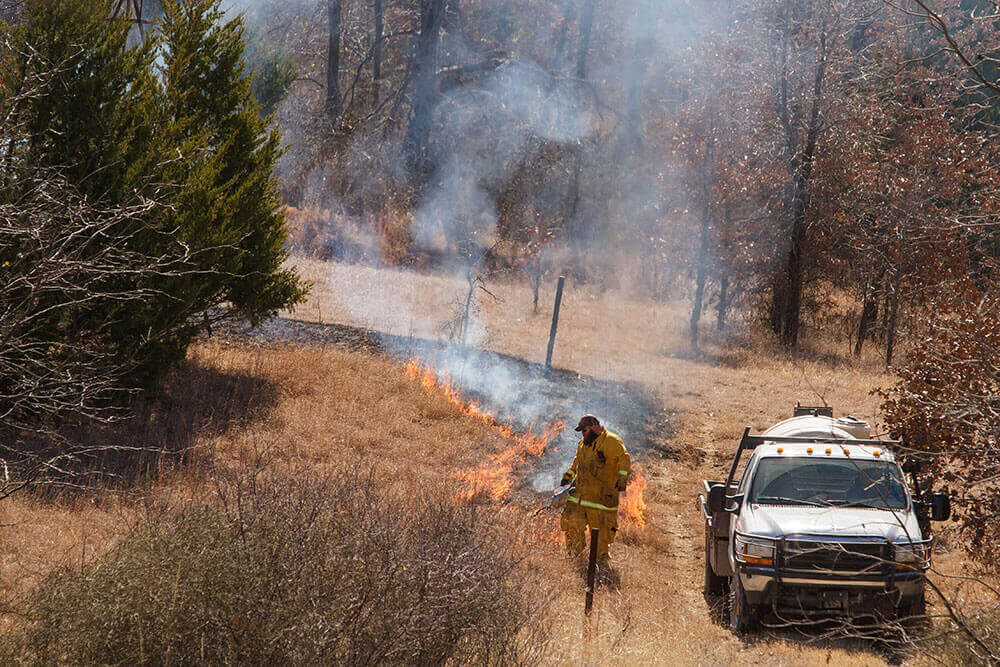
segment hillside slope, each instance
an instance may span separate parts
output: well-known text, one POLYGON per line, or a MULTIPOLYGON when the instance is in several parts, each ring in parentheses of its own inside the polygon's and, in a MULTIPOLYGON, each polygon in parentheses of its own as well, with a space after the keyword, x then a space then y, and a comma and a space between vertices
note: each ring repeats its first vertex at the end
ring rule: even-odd
MULTIPOLYGON (((877 664, 900 659, 868 641, 830 640, 815 633, 775 630, 746 643, 731 634, 701 594, 702 523, 694 503, 702 478, 721 474, 743 425, 758 430, 788 415, 794 400, 826 400, 840 413, 872 418, 876 406, 869 389, 891 381, 874 361, 848 364, 832 354, 814 352, 796 357, 766 353, 749 342, 717 340, 704 358, 664 353, 682 349, 677 335, 662 335, 682 306, 626 301, 615 296, 569 292, 555 357, 559 366, 635 382, 674 416, 667 431, 649 436, 659 445, 637 455, 648 481, 646 526, 629 525, 612 551, 621 585, 599 589, 591 622, 582 622, 583 586, 578 563, 568 562, 562 552, 557 513, 537 510, 546 493, 518 492, 501 504, 504 516, 538 544, 545 557, 540 566, 559 594, 552 619, 552 639, 543 652, 547 661, 626 664, 877 664), (620 322, 640 322, 602 337, 576 309, 586 303, 620 322)), ((381 483, 402 492, 433 488, 461 491, 464 471, 483 469, 511 447, 510 436, 410 374, 404 365, 376 353, 347 351, 333 346, 260 345, 219 339, 198 345, 186 365, 169 380, 165 398, 147 407, 147 426, 114 436, 156 438, 187 452, 183 459, 162 459, 160 479, 148 490, 154 502, 142 502, 143 484, 118 493, 14 497, 0 504, 0 523, 19 527, 0 532, 0 578, 5 590, 23 593, 52 566, 78 564, 109 547, 150 512, 212 497, 215 471, 250 460, 272 467, 319 475, 336 470, 374 471, 381 483)), ((526 350, 547 317, 513 316, 526 292, 516 286, 505 286, 508 300, 483 307, 487 347, 513 354, 526 350)), ((380 324, 357 316, 330 316, 338 305, 314 301, 295 316, 308 316, 312 308, 347 324, 380 324)), ((535 460, 529 457, 513 470, 518 479, 531 477, 535 460)), ((628 424, 608 423, 612 429, 627 430, 628 424)), ((435 301, 427 300, 426 312, 433 313, 435 301)), ((370 269, 357 270, 371 281, 370 269)), ((480 496, 484 509, 495 506, 480 496)))
MULTIPOLYGON (((641 457, 650 484, 645 496, 648 509, 646 528, 626 531, 613 553, 621 572, 621 588, 599 594, 595 626, 586 631, 591 640, 580 643, 579 595, 567 595, 560 626, 563 639, 554 643, 552 656, 560 660, 703 664, 744 663, 799 664, 830 660, 838 664, 882 664, 888 656, 871 643, 840 640, 832 643, 814 634, 803 636, 791 631, 777 631, 747 645, 721 625, 701 593, 703 527, 694 503, 702 478, 722 475, 744 425, 759 430, 789 415, 795 400, 829 402, 839 413, 873 419, 878 406, 870 390, 893 381, 874 355, 855 362, 843 359, 832 344, 819 341, 795 357, 739 335, 734 340, 711 332, 700 356, 690 355, 684 335, 685 301, 650 302, 583 286, 567 285, 553 362, 556 366, 607 379, 638 383, 654 396, 662 408, 676 415, 660 446, 641 457), (675 453, 664 458, 655 449, 675 453)), ((366 326, 399 335, 444 335, 467 289, 462 281, 390 270, 302 261, 298 267, 318 284, 313 300, 295 312, 295 317, 366 326)), ((543 361, 550 314, 532 314, 529 288, 516 284, 490 285, 497 298, 481 297, 478 301, 478 343, 497 352, 543 361)), ((541 300, 551 304, 551 286, 541 300)), ((621 430, 629 425, 610 423, 609 428, 621 430)))

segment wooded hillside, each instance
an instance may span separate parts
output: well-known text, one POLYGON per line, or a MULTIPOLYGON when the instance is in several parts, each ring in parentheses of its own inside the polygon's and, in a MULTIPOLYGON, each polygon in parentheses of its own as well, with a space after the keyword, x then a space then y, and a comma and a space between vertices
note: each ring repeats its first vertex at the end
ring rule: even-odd
POLYGON ((824 326, 824 317, 843 316, 858 349, 876 334, 891 362, 897 328, 963 277, 991 281, 998 247, 992 216, 996 215, 997 20, 984 15, 991 3, 952 2, 941 13, 879 1, 822 3, 770 0, 747 2, 460 2, 452 0, 409 2, 330 1, 248 5, 248 18, 268 46, 287 58, 298 73, 276 115, 289 148, 280 165, 286 203, 303 210, 299 240, 312 253, 431 265, 446 256, 480 257, 532 271, 533 254, 591 278, 621 277, 622 265, 651 293, 670 289, 678 276, 694 278, 692 341, 700 311, 713 301, 721 324, 732 302, 753 303, 783 342, 794 347, 801 325, 824 326), (834 289, 851 299, 831 309, 834 289))

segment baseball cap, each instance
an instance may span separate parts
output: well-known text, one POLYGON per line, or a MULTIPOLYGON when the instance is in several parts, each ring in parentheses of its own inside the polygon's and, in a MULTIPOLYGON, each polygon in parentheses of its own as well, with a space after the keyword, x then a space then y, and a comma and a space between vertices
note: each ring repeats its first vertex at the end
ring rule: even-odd
POLYGON ((582 431, 586 427, 592 425, 599 425, 600 423, 597 417, 591 414, 586 414, 580 418, 578 425, 574 430, 578 432, 582 431))

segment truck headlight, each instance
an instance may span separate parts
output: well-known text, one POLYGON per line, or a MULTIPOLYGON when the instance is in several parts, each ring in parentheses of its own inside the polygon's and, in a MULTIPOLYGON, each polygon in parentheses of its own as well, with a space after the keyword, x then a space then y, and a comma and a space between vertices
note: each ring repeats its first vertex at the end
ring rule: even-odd
POLYGON ((773 566, 774 561, 775 547, 773 540, 766 538, 748 537, 737 535, 735 544, 737 560, 744 563, 768 566, 773 566))
POLYGON ((894 567, 898 570, 904 570, 927 569, 930 564, 930 545, 917 543, 896 543, 894 546, 894 567))

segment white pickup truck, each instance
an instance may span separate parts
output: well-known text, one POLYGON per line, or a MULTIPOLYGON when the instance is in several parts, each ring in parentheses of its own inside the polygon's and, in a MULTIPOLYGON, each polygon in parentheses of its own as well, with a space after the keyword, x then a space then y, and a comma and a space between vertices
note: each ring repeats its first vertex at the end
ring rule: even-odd
POLYGON ((946 494, 918 494, 915 498, 894 455, 895 442, 871 440, 867 423, 851 418, 833 419, 831 408, 796 408, 796 415, 754 436, 746 428, 725 481, 706 480, 698 503, 705 520, 705 594, 727 594, 727 610, 731 628, 740 634, 755 629, 765 614, 783 621, 829 617, 868 618, 884 621, 922 617, 924 610, 925 574, 930 565, 931 547, 927 519, 944 520, 950 516, 950 502, 946 494), (737 476, 742 452, 751 452, 741 475, 737 476))

